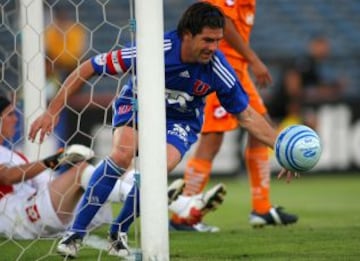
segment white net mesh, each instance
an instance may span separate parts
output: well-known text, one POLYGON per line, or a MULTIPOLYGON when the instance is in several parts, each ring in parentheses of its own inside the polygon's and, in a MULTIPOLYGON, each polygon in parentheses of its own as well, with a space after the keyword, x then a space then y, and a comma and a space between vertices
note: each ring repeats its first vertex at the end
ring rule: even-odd
MULTIPOLYGON (((46 102, 53 97, 68 74, 80 63, 93 55, 120 48, 126 43, 133 40, 133 8, 131 2, 100 0, 95 1, 73 0, 43 0, 45 29, 38 33, 38 41, 44 40, 45 60, 44 58, 46 80, 45 87, 35 85, 36 95, 46 96, 46 102)), ((67 101, 56 130, 47 139, 53 141, 45 154, 54 153, 59 147, 68 146, 75 143, 84 144, 94 149, 95 155, 93 163, 97 163, 110 152, 112 131, 111 122, 112 111, 111 107, 112 101, 127 79, 128 74, 117 76, 102 76, 85 83, 81 91, 67 101)), ((36 191, 38 196, 45 191, 49 182, 54 183, 58 174, 46 173, 38 181, 20 182, 13 198, 4 197, 0 199, 0 260, 50 260, 57 258, 56 247, 58 240, 58 231, 51 231, 51 226, 58 221, 51 220, 51 213, 42 219, 48 218, 49 227, 43 224, 39 227, 34 227, 27 222, 32 218, 36 220, 42 212, 36 208, 36 204, 50 207, 49 197, 45 195, 42 201, 33 201, 30 197, 36 191), (26 209, 25 213, 21 213, 21 208, 26 209), (24 191, 29 187, 29 192, 24 191)), ((22 37, 22 27, 19 21, 20 13, 20 1, 1 1, 0 8, 0 94, 8 97, 16 101, 16 110, 19 121, 17 125, 17 132, 12 142, 6 143, 10 150, 21 149, 26 136, 24 125, 32 122, 24 116, 23 108, 25 103, 33 97, 24 96, 22 73, 23 55, 21 51, 22 37)), ((103 215, 96 219, 97 223, 90 229, 92 237, 86 238, 80 259, 89 260, 113 260, 107 254, 107 245, 106 240, 109 224, 112 220, 109 216, 109 209, 114 211, 114 215, 118 215, 119 205, 116 204, 102 210, 103 215)), ((73 199, 77 201, 83 168, 77 167, 71 170, 73 178, 63 182, 58 186, 52 186, 49 193, 53 193, 52 204, 56 201, 58 206, 54 209, 58 217, 63 218, 71 213, 66 206, 66 201, 73 199)), ((131 230, 129 244, 133 247, 138 247, 138 233, 136 228, 131 230)), ((17 161, 15 156, 11 155, 8 160, 14 165, 24 162, 17 161)), ((33 1, 28 1, 25 7, 27 13, 33 1)), ((38 159, 43 155, 39 153, 28 157, 38 159)), ((36 58, 32 58, 26 65, 31 67, 36 58)), ((45 109, 39 103, 38 109, 45 109)), ((42 68, 36 69, 42 74, 42 68)))

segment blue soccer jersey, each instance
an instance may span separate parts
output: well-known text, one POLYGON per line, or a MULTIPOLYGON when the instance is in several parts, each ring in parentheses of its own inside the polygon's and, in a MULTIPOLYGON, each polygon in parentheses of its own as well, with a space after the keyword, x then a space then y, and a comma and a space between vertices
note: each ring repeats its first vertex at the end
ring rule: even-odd
MULTIPOLYGON (((169 133, 169 128, 174 128, 179 133, 184 135, 187 129, 191 129, 195 136, 187 143, 191 144, 196 141, 196 134, 200 132, 203 119, 203 110, 205 103, 205 96, 212 92, 216 92, 219 99, 223 107, 230 113, 237 114, 244 110, 248 105, 248 97, 237 78, 234 71, 225 59, 221 52, 217 51, 211 60, 208 64, 190 63, 185 63, 181 61, 181 40, 175 30, 165 34, 164 41, 165 69, 165 80, 166 112, 167 122, 172 122, 177 125, 168 126, 168 135, 169 133), (179 131, 179 123, 186 123, 181 128, 185 130, 179 131)), ((120 50, 113 51, 109 53, 98 55, 92 58, 92 63, 95 70, 99 75, 105 73, 112 74, 123 73, 128 71, 133 63, 135 67, 134 70, 136 74, 136 66, 133 61, 136 57, 136 47, 128 47, 120 50)), ((119 96, 114 104, 114 114, 113 125, 118 126, 123 125, 129 122, 129 115, 132 111, 133 84, 130 80, 123 88, 119 96)), ((186 140, 193 136, 193 133, 187 137, 182 137, 186 140)))

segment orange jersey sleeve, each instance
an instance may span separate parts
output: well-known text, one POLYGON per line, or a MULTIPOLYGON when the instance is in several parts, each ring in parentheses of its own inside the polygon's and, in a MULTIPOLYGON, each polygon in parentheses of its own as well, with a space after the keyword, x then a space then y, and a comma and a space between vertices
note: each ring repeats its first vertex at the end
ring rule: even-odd
MULTIPOLYGON (((206 1, 220 8, 225 15, 232 20, 239 33, 246 43, 248 43, 250 39, 250 35, 254 24, 255 19, 256 7, 256 0, 206 0, 206 1)), ((229 58, 240 59, 244 60, 244 58, 238 53, 224 40, 220 44, 219 49, 229 58)))
MULTIPOLYGON (((224 14, 226 16, 231 19, 239 33, 246 43, 249 43, 251 33, 254 23, 256 7, 256 0, 203 0, 218 7, 224 14)), ((246 59, 232 48, 224 39, 220 43, 219 49, 224 53, 227 59, 234 69, 244 89, 249 96, 249 103, 257 112, 263 115, 267 113, 267 110, 258 91, 253 82, 248 72, 247 63, 246 59)), ((221 105, 215 93, 213 93, 206 97, 206 103, 204 111, 205 115, 205 119, 202 130, 202 133, 215 132, 223 132, 232 130, 238 127, 239 122, 236 117, 226 112, 224 108, 221 105)))

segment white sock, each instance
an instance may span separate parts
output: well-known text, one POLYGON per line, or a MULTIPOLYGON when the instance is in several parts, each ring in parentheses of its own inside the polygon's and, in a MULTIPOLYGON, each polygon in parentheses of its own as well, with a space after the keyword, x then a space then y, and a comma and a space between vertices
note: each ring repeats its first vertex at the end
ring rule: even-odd
POLYGON ((115 185, 108 198, 108 201, 115 202, 124 202, 133 185, 134 184, 130 184, 121 179, 118 179, 115 185))
POLYGON ((180 195, 178 198, 169 205, 169 210, 175 213, 176 214, 180 215, 180 213, 184 211, 188 206, 190 202, 191 198, 192 197, 180 195))
POLYGON ((126 171, 122 177, 122 179, 126 182, 130 184, 133 184, 134 180, 134 177, 135 173, 139 172, 134 169, 129 169, 131 170, 126 171))
POLYGON ((186 196, 180 195, 176 201, 172 202, 173 203, 169 206, 169 210, 175 213, 181 217, 187 217, 190 215, 190 211, 193 207, 198 208, 202 207, 201 206, 202 198, 203 194, 196 194, 198 195, 190 196, 186 196))

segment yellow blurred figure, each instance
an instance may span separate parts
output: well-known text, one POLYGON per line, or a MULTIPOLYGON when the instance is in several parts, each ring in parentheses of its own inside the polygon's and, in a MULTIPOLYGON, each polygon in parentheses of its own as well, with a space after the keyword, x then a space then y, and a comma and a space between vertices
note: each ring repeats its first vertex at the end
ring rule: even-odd
POLYGON ((47 56, 50 62, 54 64, 55 70, 58 69, 67 72, 72 71, 78 64, 79 60, 84 53, 86 49, 87 45, 86 41, 87 37, 86 31, 80 24, 75 22, 69 19, 65 9, 59 9, 55 14, 54 20, 51 23, 47 28, 45 32, 45 41, 47 56))

